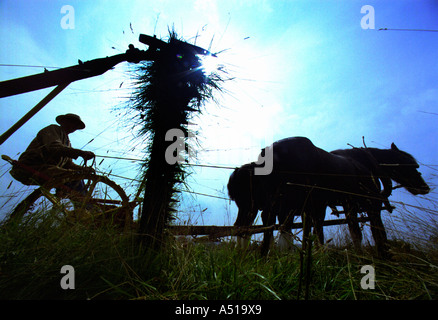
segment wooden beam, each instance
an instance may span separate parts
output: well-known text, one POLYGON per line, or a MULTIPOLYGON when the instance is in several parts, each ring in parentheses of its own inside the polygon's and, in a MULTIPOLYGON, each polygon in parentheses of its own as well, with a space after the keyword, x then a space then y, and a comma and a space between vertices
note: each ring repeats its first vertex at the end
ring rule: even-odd
MULTIPOLYGON (((260 225, 248 227, 221 226, 169 226, 168 228, 171 233, 175 235, 209 235, 212 237, 217 237, 234 236, 246 234, 255 234, 260 233, 271 230, 279 230, 281 226, 277 224, 270 226, 260 226, 260 225)), ((344 219, 338 219, 334 220, 330 220, 324 221, 324 226, 330 226, 346 224, 348 220, 344 219)), ((291 229, 301 229, 304 225, 301 223, 293 223, 291 229)), ((357 219, 360 222, 365 222, 369 221, 369 217, 361 217, 357 219)))

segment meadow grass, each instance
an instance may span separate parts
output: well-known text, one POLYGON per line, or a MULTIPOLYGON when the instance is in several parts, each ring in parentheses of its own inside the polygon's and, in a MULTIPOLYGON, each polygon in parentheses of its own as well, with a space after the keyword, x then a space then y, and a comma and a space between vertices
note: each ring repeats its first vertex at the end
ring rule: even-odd
POLYGON ((268 256, 261 256, 258 244, 253 242, 246 250, 237 249, 232 241, 213 244, 183 241, 170 237, 160 252, 146 250, 137 246, 134 233, 123 233, 111 225, 95 227, 78 223, 74 224, 59 223, 52 214, 45 212, 26 219, 20 223, 3 224, 0 228, 0 299, 132 299, 161 300, 190 299, 205 300, 285 300, 308 299, 316 300, 433 299, 438 298, 438 250, 436 246, 414 245, 401 239, 391 241, 392 260, 381 260, 376 257, 372 246, 365 246, 361 252, 357 252, 344 241, 319 247, 314 245, 310 255, 297 248, 286 253, 273 248, 268 256), (75 290, 63 290, 59 284, 63 276, 60 272, 62 265, 72 265, 75 271, 75 290), (361 280, 364 275, 360 271, 363 265, 373 265, 375 272, 375 289, 361 289, 361 280))

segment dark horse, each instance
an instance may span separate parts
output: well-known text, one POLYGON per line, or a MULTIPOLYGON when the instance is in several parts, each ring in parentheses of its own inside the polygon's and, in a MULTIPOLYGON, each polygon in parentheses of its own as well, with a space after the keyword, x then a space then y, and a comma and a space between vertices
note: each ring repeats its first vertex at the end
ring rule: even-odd
MULTIPOLYGON (((414 192, 427 193, 429 189, 416 170, 418 166, 412 156, 393 147, 391 153, 376 149, 368 149, 366 156, 355 156, 353 152, 346 156, 340 154, 349 150, 342 151, 338 150, 330 153, 314 146, 309 139, 300 137, 279 140, 267 148, 273 148, 273 172, 267 176, 258 176, 254 174, 255 163, 245 165, 235 170, 231 176, 228 185, 230 198, 236 201, 239 211, 235 226, 248 226, 252 224, 258 211, 262 210, 263 225, 273 225, 277 216, 283 232, 289 232, 294 216, 301 215, 304 223, 303 240, 307 238, 312 224, 320 242, 324 242, 323 227, 326 205, 341 205, 347 208, 347 219, 354 221, 349 225, 353 226, 358 212, 366 211, 371 221, 371 227, 379 254, 385 255, 386 247, 386 235, 380 216, 382 202, 386 201, 391 187, 388 182, 388 176, 414 192), (381 193, 379 179, 383 181, 384 189, 381 193), (388 175, 380 173, 380 166, 388 175), (369 154, 376 154, 371 159, 369 154)), ((272 231, 266 231, 263 243, 263 251, 267 253, 272 237, 272 231)))
MULTIPOLYGON (((353 159, 329 153, 315 146, 309 139, 302 137, 295 137, 281 140, 262 150, 261 156, 271 148, 273 156, 273 170, 271 174, 264 176, 254 174, 253 170, 256 164, 247 164, 235 170, 231 176, 228 185, 229 194, 231 199, 235 200, 239 210, 235 226, 250 226, 253 222, 258 210, 262 210, 262 218, 265 226, 274 224, 277 216, 283 232, 289 230, 294 216, 301 215, 304 223, 303 234, 304 239, 308 238, 311 225, 323 244, 323 234, 322 230, 326 206, 332 202, 343 204, 346 199, 353 199, 357 202, 364 202, 374 198, 381 200, 378 186, 375 180, 371 178, 371 171, 353 159), (364 199, 358 195, 365 195, 364 199)), ((264 235, 263 251, 267 252, 271 241, 273 232, 268 230, 264 235)))
MULTIPOLYGON (((391 212, 392 208, 389 203, 388 198, 392 192, 392 179, 406 189, 413 195, 426 194, 431 190, 417 170, 419 166, 413 156, 405 152, 398 149, 393 142, 390 149, 362 148, 345 149, 332 151, 331 153, 342 156, 349 157, 359 162, 371 170, 374 176, 380 179, 383 187, 381 194, 385 199, 384 201, 385 209, 391 212)), ((368 208, 360 208, 354 203, 347 203, 344 209, 347 215, 347 219, 351 236, 356 249, 360 247, 362 240, 362 236, 357 219, 357 213, 362 212, 366 212, 368 208)), ((377 219, 380 219, 380 213, 376 214, 377 219)), ((377 222, 382 225, 383 229, 383 223, 377 222)))

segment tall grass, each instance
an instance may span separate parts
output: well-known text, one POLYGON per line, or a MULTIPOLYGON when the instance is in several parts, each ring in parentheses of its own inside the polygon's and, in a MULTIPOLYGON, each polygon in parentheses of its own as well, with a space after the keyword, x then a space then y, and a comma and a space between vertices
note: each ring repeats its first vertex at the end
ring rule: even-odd
POLYGON ((0 226, 0 299, 157 299, 161 300, 188 299, 208 300, 219 299, 243 300, 250 299, 285 300, 306 299, 438 299, 438 252, 436 246, 416 246, 421 242, 409 243, 401 239, 391 241, 392 259, 385 261, 375 258, 373 247, 367 246, 359 253, 345 243, 313 247, 311 255, 301 252, 299 248, 287 253, 273 249, 267 257, 260 256, 258 244, 253 242, 247 250, 238 250, 231 241, 218 244, 199 243, 168 238, 165 245, 159 252, 140 248, 134 244, 135 234, 122 233, 111 225, 96 227, 81 224, 60 224, 54 215, 46 212, 37 214, 20 223, 13 223, 0 226), (63 290, 59 284, 63 276, 60 272, 62 265, 72 265, 75 271, 75 290, 63 290), (375 268, 376 282, 375 289, 363 290, 360 285, 363 275, 360 271, 363 265, 371 265, 375 268))

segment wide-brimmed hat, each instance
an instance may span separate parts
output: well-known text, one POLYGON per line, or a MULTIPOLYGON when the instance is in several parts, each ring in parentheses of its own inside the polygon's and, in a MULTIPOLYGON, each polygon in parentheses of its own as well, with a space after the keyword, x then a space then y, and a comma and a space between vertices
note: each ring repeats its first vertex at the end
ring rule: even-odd
POLYGON ((60 124, 67 121, 74 122, 76 125, 78 130, 79 129, 83 129, 85 128, 85 124, 84 123, 78 115, 70 113, 63 115, 56 116, 56 122, 60 124))

